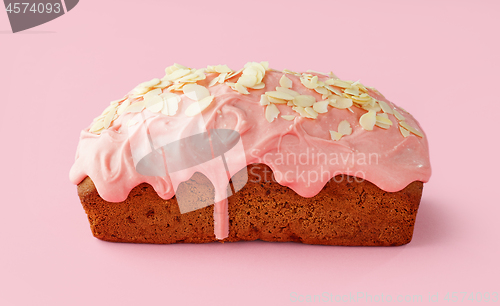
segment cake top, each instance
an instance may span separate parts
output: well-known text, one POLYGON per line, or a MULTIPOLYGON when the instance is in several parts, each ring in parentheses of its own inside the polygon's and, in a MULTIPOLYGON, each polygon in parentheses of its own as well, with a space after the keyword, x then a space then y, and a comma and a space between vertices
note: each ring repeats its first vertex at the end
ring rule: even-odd
MULTIPOLYGON (((339 79, 332 72, 326 73, 311 71, 300 73, 285 69, 281 71, 270 69, 267 62, 249 62, 241 69, 235 72, 226 65, 208 66, 202 69, 195 69, 176 64, 166 68, 164 77, 160 79, 156 78, 142 83, 121 99, 111 102, 101 115, 95 118, 89 132, 99 134, 104 130, 109 128, 118 117, 124 114, 141 112, 146 109, 151 112, 172 116, 176 115, 182 94, 198 103, 185 110, 185 116, 194 116, 204 111, 213 101, 215 97, 209 93, 208 88, 221 84, 225 84, 235 91, 242 95, 250 95, 250 91, 266 89, 264 78, 267 73, 281 73, 278 86, 261 94, 259 102, 265 109, 264 116, 269 123, 273 122, 281 113, 277 105, 283 104, 291 108, 295 113, 279 116, 284 120, 293 120, 298 116, 313 120, 332 109, 346 109, 353 113, 352 106, 367 111, 359 117, 359 124, 364 130, 371 131, 376 126, 383 129, 389 129, 394 123, 388 116, 394 116, 398 123, 397 127, 404 138, 412 134, 421 137, 425 136, 418 126, 414 126, 407 122, 404 115, 405 111, 401 108, 397 108, 390 102, 385 100, 381 94, 374 88, 364 86, 359 80, 354 82, 339 79), (302 94, 292 89, 293 83, 289 76, 294 76, 300 79, 301 86, 311 92, 302 94), (211 77, 210 82, 204 86, 198 83, 207 79, 207 75, 211 77), (319 94, 321 98, 317 99, 319 94)), ((332 140, 337 141, 343 137, 351 134, 352 128, 346 119, 339 123, 337 130, 328 130, 332 140)))
POLYGON ((109 202, 118 202, 126 199, 131 189, 143 182, 149 183, 163 199, 172 198, 179 183, 189 179, 196 170, 207 176, 215 186, 216 200, 226 197, 227 178, 217 176, 219 164, 206 161, 201 167, 177 170, 177 165, 189 163, 189 156, 195 155, 195 147, 165 147, 170 143, 201 133, 222 130, 237 131, 240 146, 236 146, 224 154, 229 174, 233 175, 248 164, 265 162, 273 171, 273 180, 296 191, 300 196, 311 197, 318 193, 329 180, 339 174, 346 174, 370 181, 385 191, 399 191, 415 180, 427 182, 431 173, 427 140, 417 121, 407 112, 389 101, 374 88, 365 86, 359 81, 341 80, 332 73, 282 71, 271 69, 267 62, 249 62, 240 70, 232 70, 226 65, 208 66, 202 69, 195 69, 176 64, 165 69, 165 76, 141 83, 122 98, 113 102, 81 134, 75 162, 70 173, 70 180, 76 185, 88 176, 92 179, 101 197, 109 202), (158 160, 165 162, 155 174, 138 171, 139 161, 147 155, 158 151, 158 160))

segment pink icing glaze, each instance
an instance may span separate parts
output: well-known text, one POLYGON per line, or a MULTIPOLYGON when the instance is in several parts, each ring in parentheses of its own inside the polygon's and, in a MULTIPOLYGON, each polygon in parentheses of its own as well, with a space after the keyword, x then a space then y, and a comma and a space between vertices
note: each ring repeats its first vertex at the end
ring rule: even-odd
MULTIPOLYGON (((239 132, 246 156, 242 157, 230 152, 226 155, 229 163, 233 160, 248 164, 263 163, 272 168, 277 183, 289 187, 303 197, 311 197, 317 194, 332 177, 339 174, 349 174, 370 181, 383 190, 390 192, 399 191, 414 181, 428 182, 431 174, 427 140, 413 135, 403 137, 398 128, 398 121, 390 114, 393 125, 387 130, 376 127, 371 131, 362 130, 358 120, 366 111, 351 106, 352 112, 328 107, 329 111, 318 116, 316 120, 298 116, 290 122, 279 117, 269 124, 264 115, 265 107, 259 104, 261 94, 267 91, 274 91, 283 73, 269 70, 264 78, 266 88, 259 90, 249 89, 250 95, 239 94, 224 83, 208 88, 215 99, 202 115, 206 130, 218 128, 229 128, 239 132), (344 137, 338 141, 331 140, 329 130, 336 130, 341 120, 348 120, 353 130, 352 134, 344 137)), ((162 199, 173 198, 180 179, 187 180, 193 175, 193 170, 180 171, 174 183, 169 176, 145 176, 138 173, 135 168, 130 145, 136 135, 129 134, 128 121, 138 114, 126 113, 118 117, 109 128, 98 135, 89 132, 89 128, 82 130, 74 164, 70 172, 70 181, 77 185, 87 176, 91 177, 102 199, 111 202, 120 202, 125 200, 132 188, 143 182, 150 184, 162 199)), ((183 95, 177 114, 171 117, 143 110, 151 119, 148 132, 155 138, 166 137, 175 140, 193 132, 193 119, 184 115, 184 111, 192 101, 183 95)), ((222 239, 228 235, 227 200, 225 196, 228 179, 217 176, 217 163, 207 163, 201 170, 212 182, 216 191, 216 202, 214 212, 216 238, 222 239)), ((300 93, 315 96, 317 101, 322 100, 320 94, 303 86, 297 76, 287 75, 293 82, 292 89, 300 93)), ((281 115, 298 115, 288 105, 277 105, 281 115)), ((418 123, 410 114, 398 109, 406 117, 406 122, 422 131, 418 123)), ((394 105, 382 96, 370 90, 370 96, 394 105)), ((197 83, 206 86, 215 75, 208 75, 206 79, 197 83)), ((229 175, 233 175, 240 169, 231 169, 229 175)), ((321 81, 327 77, 318 75, 321 81)))

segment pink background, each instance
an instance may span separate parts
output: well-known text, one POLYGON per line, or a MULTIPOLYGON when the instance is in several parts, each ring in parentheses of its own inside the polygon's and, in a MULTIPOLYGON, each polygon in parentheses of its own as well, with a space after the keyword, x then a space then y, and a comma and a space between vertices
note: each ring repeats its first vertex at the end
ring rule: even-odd
POLYGON ((334 296, 361 293, 396 298, 421 294, 425 301, 433 294, 445 305, 444 294, 454 292, 499 292, 498 195, 498 120, 500 112, 499 83, 500 25, 498 1, 306 1, 178 1, 170 5, 165 1, 109 1, 83 0, 69 13, 44 25, 16 34, 11 33, 6 11, 0 11, 1 164, 1 190, 0 305, 294 305, 292 297, 328 293, 334 296), (237 70, 246 62, 267 60, 276 69, 333 71, 342 78, 361 81, 377 88, 389 98, 412 113, 424 127, 430 143, 433 177, 425 186, 412 243, 401 247, 332 247, 260 242, 194 245, 141 245, 110 243, 94 239, 74 187, 69 181, 68 173, 73 161, 80 131, 114 99, 118 98, 140 82, 163 75, 163 69, 175 62, 198 68, 211 64, 226 64, 237 70))

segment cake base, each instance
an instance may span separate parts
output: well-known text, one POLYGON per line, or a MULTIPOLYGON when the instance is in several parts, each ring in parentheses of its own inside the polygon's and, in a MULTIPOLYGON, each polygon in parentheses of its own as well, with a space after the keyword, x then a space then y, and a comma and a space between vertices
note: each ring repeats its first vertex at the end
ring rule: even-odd
MULTIPOLYGON (((245 240, 257 240, 287 242, 291 241, 309 244, 358 246, 381 246, 402 245, 411 241, 417 212, 423 189, 423 183, 418 181, 413 182, 399 192, 385 192, 370 182, 345 175, 332 178, 316 196, 309 198, 302 197, 289 188, 278 184, 272 179, 270 167, 263 164, 252 164, 247 167, 248 181, 242 189, 228 198, 229 224, 229 236, 223 240, 217 240, 214 234, 213 204, 181 215, 175 196, 168 200, 161 199, 150 185, 144 183, 135 187, 124 202, 114 203, 104 201, 99 195, 91 179, 87 177, 77 187, 81 202, 88 216, 93 236, 106 241, 167 244, 172 243, 201 243, 217 241, 230 242, 245 240)), ((202 203, 213 203, 214 194, 213 189, 204 175, 196 173, 190 180, 179 185, 177 192, 179 196, 187 191, 191 193, 192 205, 198 206, 202 203)), ((233 176, 233 182, 245 171, 233 176)))

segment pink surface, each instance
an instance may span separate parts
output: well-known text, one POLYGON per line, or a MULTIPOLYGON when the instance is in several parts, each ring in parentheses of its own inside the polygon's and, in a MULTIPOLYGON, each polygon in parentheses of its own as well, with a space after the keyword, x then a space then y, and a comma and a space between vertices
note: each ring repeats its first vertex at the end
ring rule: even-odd
POLYGON ((0 12, 0 80, 3 101, 0 116, 2 136, 2 219, 0 226, 3 236, 0 265, 0 305, 133 305, 150 303, 156 305, 277 305, 300 304, 310 295, 329 297, 353 296, 349 303, 378 304, 375 299, 408 299, 420 295, 425 303, 431 297, 444 304, 454 304, 444 300, 447 293, 473 293, 500 292, 497 280, 499 270, 498 222, 497 174, 499 170, 496 119, 500 106, 495 90, 499 80, 498 74, 500 46, 496 38, 500 23, 496 15, 500 8, 496 1, 470 2, 444 1, 422 4, 394 1, 375 2, 366 1, 337 3, 329 2, 255 1, 242 4, 215 1, 168 5, 158 1, 81 1, 70 13, 48 23, 18 34, 11 34, 6 12, 0 12), (334 71, 340 78, 358 80, 377 88, 389 99, 415 116, 428 136, 433 174, 425 188, 412 242, 406 246, 390 248, 332 247, 257 242, 196 245, 139 245, 108 243, 93 238, 74 186, 68 181, 68 172, 73 162, 79 133, 107 104, 142 81, 163 73, 165 67, 175 62, 194 67, 221 63, 237 68, 250 60, 267 60, 276 69, 334 71))

